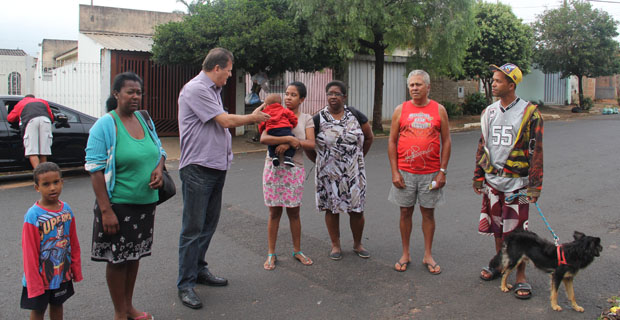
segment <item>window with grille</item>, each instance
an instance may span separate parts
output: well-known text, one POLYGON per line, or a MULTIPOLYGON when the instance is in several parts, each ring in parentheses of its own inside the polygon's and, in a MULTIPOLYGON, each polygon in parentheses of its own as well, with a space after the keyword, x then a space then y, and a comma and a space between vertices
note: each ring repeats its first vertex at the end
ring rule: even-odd
POLYGON ((8 94, 11 95, 21 95, 21 75, 17 72, 11 72, 8 77, 8 94))

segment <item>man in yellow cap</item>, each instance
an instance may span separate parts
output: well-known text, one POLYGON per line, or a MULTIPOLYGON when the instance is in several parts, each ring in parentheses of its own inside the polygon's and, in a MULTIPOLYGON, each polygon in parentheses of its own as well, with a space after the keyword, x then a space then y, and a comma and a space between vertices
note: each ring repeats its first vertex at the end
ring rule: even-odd
MULTIPOLYGON (((478 233, 491 235, 495 237, 496 254, 501 249, 504 238, 516 229, 528 229, 529 202, 536 202, 541 193, 543 173, 543 119, 537 106, 517 97, 515 93, 516 87, 522 80, 522 72, 516 65, 508 63, 499 67, 495 65, 489 66, 493 72, 492 94, 499 99, 484 109, 481 115, 481 128, 482 134, 478 145, 473 182, 474 191, 483 197, 478 233), (521 196, 510 197, 517 194, 523 194, 521 196)), ((514 288, 515 296, 520 299, 527 299, 531 297, 532 287, 526 282, 524 262, 517 267, 516 284, 514 288)), ((484 280, 489 281, 499 277, 501 271, 485 267, 479 276, 484 280)))

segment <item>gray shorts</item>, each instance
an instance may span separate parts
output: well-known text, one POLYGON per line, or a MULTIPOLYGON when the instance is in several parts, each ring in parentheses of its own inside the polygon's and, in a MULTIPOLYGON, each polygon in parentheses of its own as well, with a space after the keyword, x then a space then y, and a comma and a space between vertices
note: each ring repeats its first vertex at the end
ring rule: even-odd
POLYGON ((51 155, 52 135, 52 127, 51 120, 45 116, 40 116, 30 120, 26 126, 23 141, 25 152, 25 156, 36 155, 51 155))
POLYGON ((400 207, 413 207, 417 202, 421 207, 428 208, 434 208, 439 204, 443 203, 443 188, 437 189, 428 189, 437 173, 425 174, 414 174, 400 170, 399 171, 403 177, 406 186, 404 189, 396 188, 393 184, 389 193, 388 200, 394 203, 400 207))

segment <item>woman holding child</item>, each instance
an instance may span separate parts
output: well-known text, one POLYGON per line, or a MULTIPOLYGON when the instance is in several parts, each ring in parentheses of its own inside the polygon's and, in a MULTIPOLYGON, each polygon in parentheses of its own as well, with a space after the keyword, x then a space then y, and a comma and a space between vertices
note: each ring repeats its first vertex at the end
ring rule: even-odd
POLYGON ((275 150, 276 155, 281 156, 289 149, 296 150, 292 160, 295 166, 283 165, 276 166, 268 154, 266 159, 263 174, 263 189, 265 205, 269 208, 268 231, 268 252, 267 259, 264 263, 264 270, 274 270, 277 259, 275 252, 276 243, 280 219, 285 207, 289 220, 293 244, 293 257, 306 266, 312 265, 313 261, 302 252, 300 247, 301 231, 300 208, 303 192, 303 186, 305 175, 303 156, 303 150, 314 150, 314 134, 312 116, 301 112, 300 107, 306 97, 307 91, 305 85, 300 82, 293 82, 288 85, 285 94, 285 106, 296 115, 298 121, 292 131, 295 136, 273 136, 263 131, 260 139, 261 143, 269 145, 278 145, 275 150))
POLYGON ((98 120, 91 129, 87 145, 85 169, 90 172, 93 187, 96 198, 94 214, 92 248, 92 261, 106 261, 106 279, 114 307, 114 319, 154 319, 149 313, 138 311, 132 304, 134 288, 141 258, 150 255, 153 238, 155 207, 158 200, 158 190, 162 185, 162 175, 166 154, 156 133, 151 119, 146 119, 137 111, 142 104, 143 82, 139 76, 131 72, 124 72, 115 77, 111 94, 106 103, 109 112, 98 120))

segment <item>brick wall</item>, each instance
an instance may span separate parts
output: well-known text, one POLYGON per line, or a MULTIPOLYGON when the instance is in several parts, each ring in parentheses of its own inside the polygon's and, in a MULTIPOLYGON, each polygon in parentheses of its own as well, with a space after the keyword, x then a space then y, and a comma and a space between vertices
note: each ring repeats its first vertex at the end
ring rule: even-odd
POLYGON ((478 92, 478 80, 464 80, 454 81, 447 78, 436 78, 431 80, 431 88, 429 96, 430 98, 439 102, 448 101, 455 103, 460 103, 464 101, 464 98, 458 98, 458 87, 463 87, 465 96, 474 92, 478 92))

